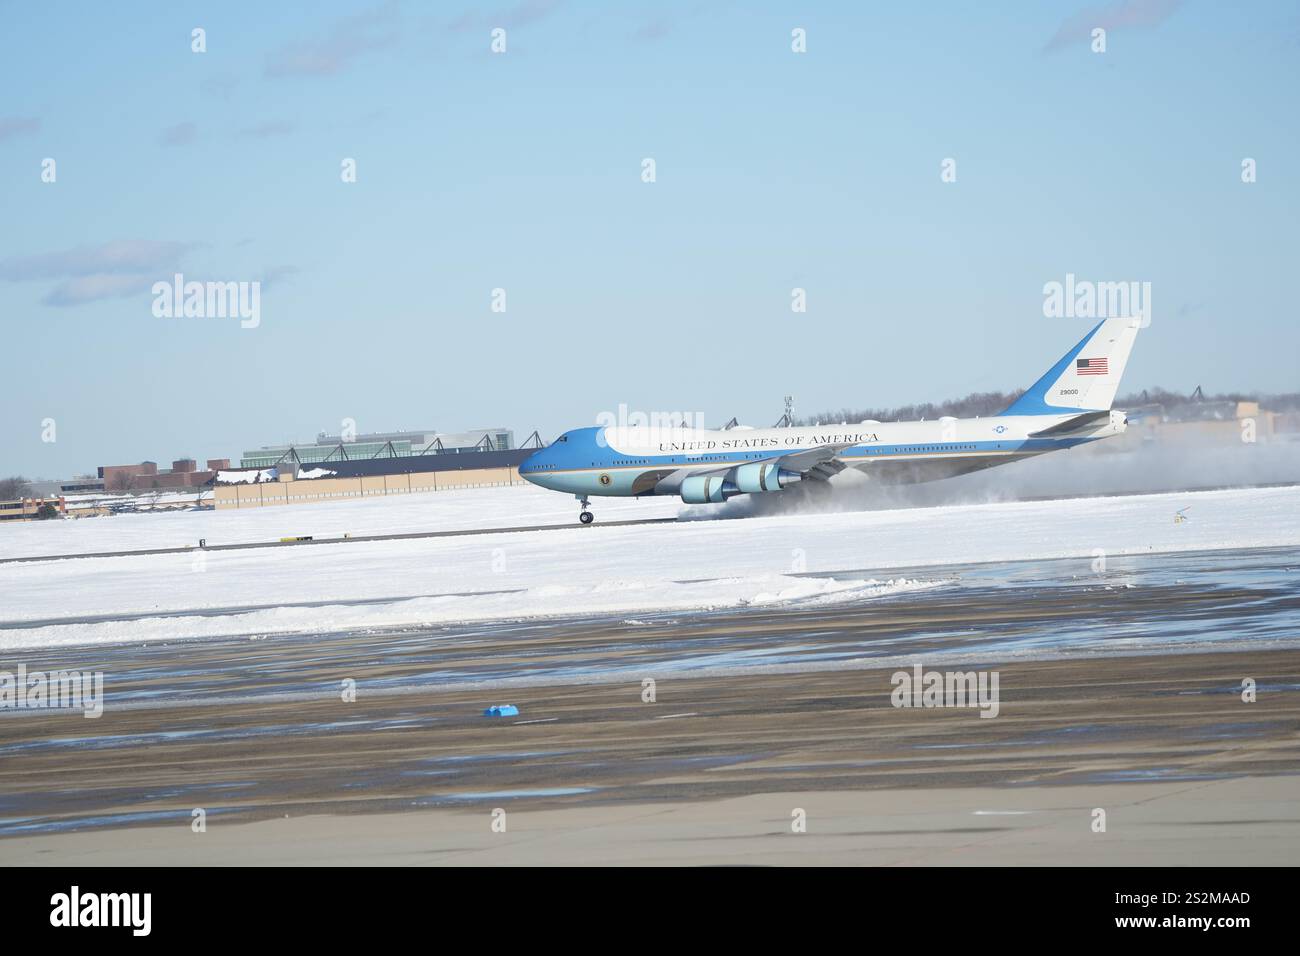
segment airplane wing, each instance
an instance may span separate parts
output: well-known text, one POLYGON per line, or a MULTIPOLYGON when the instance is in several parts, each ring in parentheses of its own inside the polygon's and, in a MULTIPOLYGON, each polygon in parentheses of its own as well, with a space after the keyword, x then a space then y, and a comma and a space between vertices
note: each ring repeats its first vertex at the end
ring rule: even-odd
MULTIPOLYGON (((805 478, 826 481, 848 467, 834 457, 845 448, 852 447, 852 443, 821 445, 786 454, 756 460, 744 464, 774 464, 783 469, 800 472, 805 478)), ((654 489, 657 494, 675 494, 685 478, 692 475, 701 476, 721 476, 735 468, 734 463, 710 469, 681 468, 665 474, 660 474, 655 478, 654 489)))
POLYGON ((799 472, 807 477, 824 481, 848 467, 834 457, 844 448, 852 447, 852 443, 822 445, 766 460, 776 464, 781 468, 799 472))

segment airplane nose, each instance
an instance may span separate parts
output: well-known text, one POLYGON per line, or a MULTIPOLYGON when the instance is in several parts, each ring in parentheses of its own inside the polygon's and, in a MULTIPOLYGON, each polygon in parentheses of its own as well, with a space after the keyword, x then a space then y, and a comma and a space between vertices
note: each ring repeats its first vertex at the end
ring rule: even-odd
POLYGON ((539 449, 529 456, 519 465, 518 469, 520 476, 533 480, 530 476, 544 470, 546 449, 539 449))

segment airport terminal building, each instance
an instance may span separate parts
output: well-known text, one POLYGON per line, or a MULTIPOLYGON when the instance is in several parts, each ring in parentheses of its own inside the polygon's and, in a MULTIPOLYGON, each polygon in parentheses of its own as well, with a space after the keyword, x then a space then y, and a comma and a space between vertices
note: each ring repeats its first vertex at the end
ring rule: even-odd
POLYGON ((428 431, 362 434, 350 440, 321 433, 313 443, 268 446, 243 453, 240 469, 217 472, 214 485, 214 506, 220 510, 472 488, 526 484, 517 471, 519 466, 542 442, 535 432, 522 448, 513 448, 513 432, 499 428, 456 433, 428 431))
POLYGON ((274 467, 289 461, 306 464, 390 457, 401 457, 482 451, 505 451, 514 447, 513 431, 506 428, 484 428, 455 433, 446 433, 431 429, 424 430, 366 433, 351 436, 319 434, 313 442, 265 446, 243 452, 240 461, 241 468, 261 468, 274 467))

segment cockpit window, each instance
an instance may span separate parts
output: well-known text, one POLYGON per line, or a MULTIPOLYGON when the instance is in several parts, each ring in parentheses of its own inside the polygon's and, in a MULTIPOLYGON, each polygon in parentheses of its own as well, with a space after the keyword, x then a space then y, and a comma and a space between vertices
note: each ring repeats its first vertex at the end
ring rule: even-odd
POLYGON ((561 435, 552 444, 566 443, 568 436, 566 435, 561 435))

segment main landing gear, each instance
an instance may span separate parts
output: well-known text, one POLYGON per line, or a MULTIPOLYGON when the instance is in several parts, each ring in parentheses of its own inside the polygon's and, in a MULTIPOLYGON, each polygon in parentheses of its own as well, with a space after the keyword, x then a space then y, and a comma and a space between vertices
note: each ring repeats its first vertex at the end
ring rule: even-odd
POLYGON ((586 495, 576 496, 578 497, 581 510, 579 517, 580 522, 585 525, 591 524, 594 519, 593 513, 588 509, 589 505, 589 500, 586 495))

